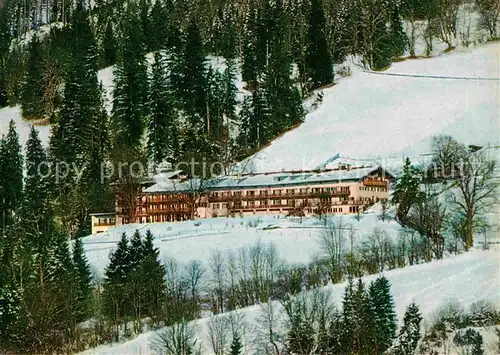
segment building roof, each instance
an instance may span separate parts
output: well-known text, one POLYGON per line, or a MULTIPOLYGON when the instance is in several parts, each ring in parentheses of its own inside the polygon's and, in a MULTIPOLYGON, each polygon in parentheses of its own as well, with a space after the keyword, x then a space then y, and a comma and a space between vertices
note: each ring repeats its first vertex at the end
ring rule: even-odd
MULTIPOLYGON (((302 172, 289 172, 235 176, 224 176, 205 181, 194 179, 182 181, 165 178, 160 182, 161 178, 156 179, 157 183, 144 190, 145 193, 174 192, 186 192, 204 189, 214 191, 233 189, 262 188, 279 187, 286 187, 354 181, 360 181, 365 177, 379 171, 386 173, 381 167, 366 167, 334 170, 322 172, 318 171, 302 172)), ((387 176, 391 177, 391 175, 387 173, 387 176)))
POLYGON ((103 217, 116 216, 116 213, 114 212, 104 212, 100 213, 93 213, 89 214, 90 216, 101 217, 101 216, 103 217))

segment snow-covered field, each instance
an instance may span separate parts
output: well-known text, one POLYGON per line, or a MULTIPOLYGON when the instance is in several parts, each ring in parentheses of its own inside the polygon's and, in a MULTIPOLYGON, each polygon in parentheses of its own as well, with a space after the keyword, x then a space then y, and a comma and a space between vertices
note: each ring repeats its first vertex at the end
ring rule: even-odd
MULTIPOLYGON (((500 305, 500 253, 487 251, 475 251, 443 260, 386 272, 385 276, 391 281, 398 319, 402 320, 406 306, 414 300, 420 306, 424 320, 424 325, 431 320, 434 313, 443 305, 452 300, 458 301, 465 307, 478 300, 488 300, 500 305)), ((89 350, 85 354, 145 354, 156 353, 152 343, 155 337, 154 331, 143 334, 136 338, 123 344, 105 345, 89 350)), ((203 354, 210 354, 207 319, 202 319, 195 322, 200 340, 204 343, 203 354)), ((251 327, 255 328, 261 310, 259 305, 239 310, 251 327)), ((335 303, 340 307, 345 284, 337 284, 326 287, 331 291, 331 295, 335 303)), ((248 344, 254 339, 250 329, 245 337, 248 344)), ((364 278, 365 282, 375 279, 376 275, 364 278)))
MULTIPOLYGON (((223 252, 232 251, 258 243, 274 243, 280 256, 289 263, 309 263, 320 251, 318 240, 321 232, 321 222, 315 218, 304 218, 301 224, 299 218, 286 218, 282 216, 254 216, 241 218, 223 218, 205 219, 196 221, 197 226, 191 221, 168 223, 136 224, 114 227, 104 234, 90 236, 83 239, 87 257, 95 272, 101 276, 109 260, 109 253, 116 248, 116 244, 124 231, 130 237, 137 228, 143 235, 149 228, 155 237, 155 245, 160 251, 160 256, 164 261, 173 258, 180 262, 188 262, 192 260, 198 260, 207 265, 212 251, 219 250, 223 252)), ((373 213, 364 215, 359 222, 352 216, 333 217, 336 221, 351 225, 356 231, 358 241, 371 232, 378 226, 387 231, 392 237, 396 237, 400 228, 398 223, 391 221, 383 222, 373 213)))
POLYGON ((413 59, 394 64, 384 73, 369 73, 354 65, 352 76, 342 80, 335 86, 324 91, 323 103, 314 111, 307 116, 305 122, 298 128, 287 133, 243 164, 248 171, 278 171, 282 169, 312 169, 337 153, 344 157, 373 158, 380 160, 397 157, 398 162, 405 155, 417 155, 429 152, 430 137, 437 134, 448 134, 463 142, 480 145, 487 144, 500 145, 500 106, 499 102, 500 74, 500 42, 494 42, 472 49, 458 50, 429 59, 413 59), (414 77, 387 75, 386 74, 402 74, 455 77, 466 77, 470 79, 414 77), (474 80, 474 78, 489 78, 497 80, 474 80))

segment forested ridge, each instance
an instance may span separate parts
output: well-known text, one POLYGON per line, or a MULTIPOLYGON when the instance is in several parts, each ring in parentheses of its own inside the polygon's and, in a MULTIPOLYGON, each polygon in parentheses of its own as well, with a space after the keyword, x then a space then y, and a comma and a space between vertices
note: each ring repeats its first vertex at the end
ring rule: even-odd
MULTIPOLYGON (((352 278, 443 257, 445 246, 441 231, 448 222, 456 245, 451 252, 472 248, 474 232, 483 227, 481 216, 490 207, 488 198, 495 193, 494 162, 446 136, 435 141, 436 165, 444 174, 465 162, 460 175, 435 176, 426 181, 409 160, 395 190, 396 220, 411 233, 404 245, 386 245, 383 231, 374 231, 372 243, 353 254, 332 255, 306 266, 283 265, 272 248, 258 246, 251 250, 262 268, 248 269, 249 259, 240 268, 244 274, 214 278, 202 292, 199 284, 204 268, 195 262, 181 270, 177 262, 163 263, 149 233, 122 239, 112 255, 103 280, 93 278, 80 238, 90 234, 90 212, 114 211, 116 198, 131 204, 132 209, 144 176, 115 168, 122 163, 159 166, 187 161, 222 163, 216 174, 223 173, 234 163, 256 151, 287 130, 301 123, 306 115, 302 102, 316 90, 333 85, 337 66, 353 55, 369 69, 382 70, 403 56, 416 57, 415 43, 423 39, 428 56, 438 40, 450 49, 467 38, 456 26, 460 7, 470 5, 479 16, 478 26, 495 40, 500 8, 497 0, 337 0, 146 1, 83 2, 3 0, 0 6, 0 106, 19 105, 26 121, 52 123, 50 145, 44 148, 34 128, 23 151, 13 121, 0 143, 0 351, 17 353, 68 353, 142 332, 146 317, 152 327, 179 324, 162 340, 166 352, 184 354, 195 350, 194 338, 188 338, 186 321, 200 317, 202 303, 208 300, 215 314, 274 299, 283 301, 291 322, 281 346, 295 352, 379 354, 394 346, 396 354, 408 354, 416 349, 415 329, 420 322, 418 307, 412 304, 398 341, 388 281, 381 278, 368 288, 352 278), (349 280, 342 312, 330 310, 316 330, 308 328, 307 305, 291 295, 341 280, 349 280), (450 215, 433 190, 436 180, 457 189, 458 218, 450 215), (113 100, 108 111, 97 71, 113 65, 114 81, 113 100), (241 75, 247 93, 240 102, 235 81, 241 75), (167 348, 173 337, 182 340, 179 351, 167 348), (213 55, 225 62, 223 68, 211 66, 213 55), (385 299, 385 304, 374 304, 374 299, 385 299), (353 333, 336 331, 348 327, 353 333), (419 190, 424 181, 428 191, 419 190)), ((475 346, 480 337, 470 333, 457 335, 457 343, 475 346)), ((429 337, 437 342, 449 326, 448 318, 429 337)), ((230 353, 241 354, 241 337, 234 333, 230 353)), ((485 307, 489 318, 482 325, 498 322, 498 311, 485 307)), ((210 268, 220 271, 223 256, 214 255, 210 268)), ((325 225, 325 233, 339 236, 334 227, 325 225)), ((272 332, 266 346, 276 346, 272 332)), ((467 326, 476 324, 468 319, 467 326)))

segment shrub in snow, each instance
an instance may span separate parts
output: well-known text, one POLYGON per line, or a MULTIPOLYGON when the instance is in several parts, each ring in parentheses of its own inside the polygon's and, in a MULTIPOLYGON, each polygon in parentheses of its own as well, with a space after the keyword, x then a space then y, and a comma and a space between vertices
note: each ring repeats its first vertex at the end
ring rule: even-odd
POLYGON ((458 347, 462 349, 461 353, 469 355, 480 355, 484 354, 483 345, 483 338, 481 334, 477 331, 470 328, 464 331, 458 331, 455 335, 453 339, 453 343, 458 347))
POLYGON ((497 324, 500 320, 500 313, 496 310, 495 305, 488 301, 481 300, 472 304, 470 308, 470 325, 477 327, 488 326, 497 324))
POLYGON ((161 330, 155 333, 155 334, 151 340, 153 349, 159 354, 179 355, 190 354, 201 354, 201 346, 196 336, 196 329, 185 322, 183 322, 161 330))

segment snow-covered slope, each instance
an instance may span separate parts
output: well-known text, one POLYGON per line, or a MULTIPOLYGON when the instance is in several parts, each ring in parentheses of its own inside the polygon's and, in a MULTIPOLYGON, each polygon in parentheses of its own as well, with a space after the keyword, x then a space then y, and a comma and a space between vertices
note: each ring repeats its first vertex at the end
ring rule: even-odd
POLYGON ((390 69, 382 73, 368 73, 353 65, 353 73, 351 77, 342 80, 335 86, 324 91, 323 102, 319 108, 307 116, 304 124, 275 141, 268 147, 255 155, 241 165, 252 171, 278 171, 282 169, 313 169, 338 152, 345 157, 367 157, 386 158, 404 154, 413 155, 428 152, 431 136, 442 133, 453 135, 456 139, 469 143, 498 145, 500 141, 500 107, 499 100, 500 74, 500 42, 494 42, 475 49, 459 50, 430 59, 415 59, 393 64, 390 69), (438 78, 386 75, 399 73, 414 75, 437 76, 450 78, 438 78))
MULTIPOLYGON (((425 324, 431 320, 435 311, 450 300, 456 300, 465 307, 478 300, 489 300, 497 304, 500 304, 500 269, 500 254, 494 252, 474 251, 448 259, 386 272, 386 277, 391 281, 398 319, 402 319, 407 305, 413 301, 420 305, 425 324)), ((155 337, 155 332, 147 332, 132 340, 122 344, 106 345, 89 350, 85 354, 148 354, 155 353, 152 341, 155 337)), ((202 354, 210 354, 207 325, 208 319, 202 319, 194 323, 197 327, 199 336, 204 346, 202 354)), ((259 305, 240 310, 246 321, 254 328, 257 324, 257 320, 261 311, 259 305)), ((334 302, 340 307, 345 284, 338 284, 327 287, 331 292, 334 302)), ((245 340, 249 344, 255 339, 249 331, 245 340)), ((372 281, 376 276, 365 277, 365 281, 372 281)))
MULTIPOLYGON (((10 121, 13 120, 16 126, 17 131, 20 137, 20 142, 22 146, 24 146, 29 136, 31 129, 32 123, 27 121, 22 118, 20 106, 13 107, 8 107, 0 109, 0 136, 7 134, 9 126, 10 121)), ((51 126, 47 125, 43 125, 43 126, 35 124, 35 128, 38 130, 40 138, 44 144, 47 144, 49 140, 51 130, 51 126)))
MULTIPOLYGON (((309 263, 320 250, 318 241, 321 231, 321 226, 319 220, 315 218, 304 218, 301 224, 300 218, 287 218, 275 216, 250 216, 242 218, 223 218, 205 219, 194 222, 190 221, 170 223, 132 224, 111 228, 107 233, 89 236, 83 239, 87 257, 92 267, 97 274, 102 274, 104 269, 109 262, 109 255, 116 247, 117 243, 124 231, 130 238, 137 228, 143 235, 149 228, 155 237, 155 246, 159 248, 161 257, 164 261, 173 258, 183 263, 198 259, 206 265, 213 250, 219 250, 223 252, 232 251, 258 243, 274 243, 280 256, 289 263, 309 263)), ((398 223, 394 221, 382 222, 375 213, 363 215, 359 222, 352 216, 337 216, 331 217, 336 221, 351 225, 356 231, 358 243, 365 236, 372 232, 375 227, 380 227, 387 231, 394 239, 398 234, 400 227, 398 223)))
MULTIPOLYGON (((19 105, 14 107, 0 108, 0 135, 7 132, 10 120, 14 120, 16 124, 22 146, 27 140, 32 122, 28 122, 22 118, 21 109, 19 105)), ((109 115, 111 112, 113 99, 114 81, 114 65, 103 69, 98 72, 98 80, 102 85, 104 92, 104 104, 109 115)), ((227 67, 225 59, 219 57, 209 56, 207 59, 209 64, 215 69, 222 71, 227 67)), ((37 127, 40 132, 40 137, 44 145, 48 144, 50 136, 50 126, 37 127)), ((236 77, 235 83, 239 91, 237 95, 237 99, 242 102, 245 92, 243 88, 244 84, 241 79, 241 75, 239 73, 236 77)), ((150 64, 153 62, 154 58, 152 53, 148 53, 146 57, 150 64)))

